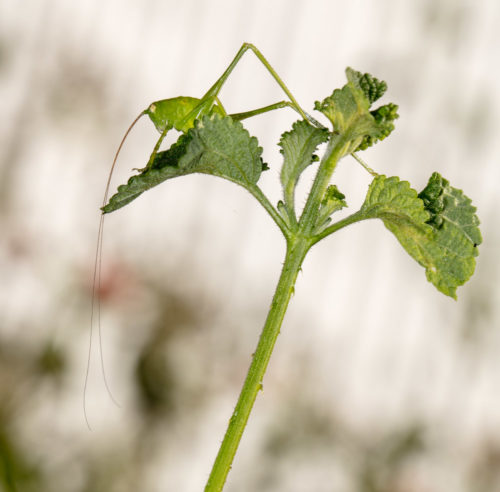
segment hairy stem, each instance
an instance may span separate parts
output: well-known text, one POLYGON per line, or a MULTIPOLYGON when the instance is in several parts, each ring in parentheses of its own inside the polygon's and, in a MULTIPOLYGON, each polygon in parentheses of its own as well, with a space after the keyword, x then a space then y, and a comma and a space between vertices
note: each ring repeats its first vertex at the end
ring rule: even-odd
POLYGON ((345 154, 345 147, 348 141, 345 137, 332 136, 321 162, 309 194, 303 211, 299 221, 300 228, 305 235, 311 235, 315 226, 321 201, 328 185, 331 177, 339 160, 345 154))
POLYGON ((346 217, 338 221, 327 227, 322 231, 314 236, 312 239, 312 244, 315 244, 324 238, 345 227, 354 223, 367 219, 366 215, 359 211, 346 217))
POLYGON ((262 381, 277 338, 279 334, 281 325, 292 294, 297 276, 304 258, 311 244, 309 240, 302 238, 288 241, 285 260, 268 315, 237 403, 229 422, 228 427, 205 488, 205 492, 221 492, 224 485, 251 411, 258 393, 262 388, 262 381))
POLYGON ((273 206, 265 194, 261 190, 258 186, 254 186, 248 189, 252 194, 261 204, 269 214, 275 222, 282 232, 284 236, 288 241, 290 237, 290 229, 276 209, 273 206))

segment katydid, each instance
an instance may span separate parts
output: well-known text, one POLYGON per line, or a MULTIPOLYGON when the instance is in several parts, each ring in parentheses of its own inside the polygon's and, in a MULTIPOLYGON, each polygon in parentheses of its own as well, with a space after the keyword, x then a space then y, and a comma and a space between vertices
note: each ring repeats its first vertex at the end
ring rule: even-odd
MULTIPOLYGON (((293 109, 303 117, 307 118, 316 125, 322 126, 309 115, 306 115, 282 81, 271 66, 257 48, 251 44, 245 43, 222 75, 202 98, 183 96, 174 97, 153 102, 135 118, 125 132, 113 159, 106 183, 102 205, 103 210, 108 201, 110 185, 119 155, 127 138, 135 125, 143 116, 147 115, 160 135, 145 167, 137 170, 143 172, 150 169, 164 139, 169 131, 173 129, 186 134, 202 116, 217 114, 227 117, 227 113, 218 96, 222 88, 244 53, 248 50, 252 51, 262 63, 290 100, 277 102, 266 106, 245 112, 235 113, 230 115, 233 120, 239 121, 275 110, 289 107, 293 109)), ((103 352, 101 336, 100 311, 100 300, 97 294, 97 287, 101 282, 102 250, 105 212, 100 217, 95 257, 94 263, 89 348, 83 395, 83 407, 85 419, 88 427, 90 426, 86 410, 86 395, 90 366, 94 321, 96 317, 97 324, 102 375, 106 389, 112 400, 116 403, 108 384, 104 367, 103 352)))

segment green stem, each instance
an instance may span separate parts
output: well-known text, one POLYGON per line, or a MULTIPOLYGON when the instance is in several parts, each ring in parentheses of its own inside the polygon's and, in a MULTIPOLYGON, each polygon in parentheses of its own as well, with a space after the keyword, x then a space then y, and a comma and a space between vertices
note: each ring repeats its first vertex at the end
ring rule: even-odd
POLYGON ((318 242, 329 235, 334 233, 343 228, 354 223, 367 219, 366 215, 360 211, 357 212, 345 218, 338 221, 326 228, 322 231, 314 236, 313 235, 312 242, 312 246, 318 242))
POLYGON ((304 258, 311 244, 309 240, 302 238, 288 241, 285 260, 268 315, 237 403, 233 413, 206 486, 204 492, 220 492, 223 488, 248 419, 258 393, 262 388, 262 381, 277 338, 279 334, 281 325, 292 294, 297 276, 304 258))
POLYGON ((275 222, 282 232, 287 241, 290 239, 290 230, 288 226, 276 209, 273 206, 267 197, 257 185, 246 188, 250 191, 250 192, 261 204, 269 214, 275 222))
POLYGON ((299 221, 299 226, 305 235, 311 235, 315 227, 320 204, 330 180, 332 174, 339 160, 345 153, 345 148, 349 141, 345 136, 340 137, 334 135, 331 138, 321 162, 309 194, 302 214, 299 221))

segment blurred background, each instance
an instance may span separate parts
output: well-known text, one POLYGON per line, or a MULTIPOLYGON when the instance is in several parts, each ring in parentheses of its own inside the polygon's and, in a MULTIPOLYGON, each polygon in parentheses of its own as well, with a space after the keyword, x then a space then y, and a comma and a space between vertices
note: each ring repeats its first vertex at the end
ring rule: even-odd
MULTIPOLYGON (((265 55, 306 110, 344 84, 344 69, 348 65, 388 81, 388 100, 400 105, 400 116, 392 137, 362 154, 367 163, 380 173, 402 176, 420 190, 435 169, 472 198, 482 222, 483 242, 474 278, 458 291, 458 302, 439 294, 426 280, 423 269, 410 258, 378 220, 348 227, 314 248, 306 260, 260 394, 229 477, 226 492, 483 492, 500 491, 500 314, 498 209, 500 101, 500 3, 496 0, 349 1, 291 0, 162 0, 2 0, 0 12, 0 491, 57 492, 202 491, 260 333, 284 256, 284 242, 274 224, 248 193, 231 183, 206 176, 189 176, 162 184, 106 219, 101 283, 97 291, 101 303, 102 347, 107 380, 119 407, 114 404, 104 384, 95 325, 86 397, 89 431, 82 408, 89 348, 92 280, 100 204, 113 155, 130 121, 153 101, 180 95, 201 97, 223 71, 243 42, 253 42, 265 55)), ((284 99, 279 89, 251 52, 246 54, 220 95, 228 112, 245 111, 284 99)), ((279 137, 297 117, 286 109, 245 121, 247 129, 258 138, 270 169, 259 182, 275 203, 279 198, 279 137)), ((142 119, 123 148, 112 189, 146 163, 157 136, 151 122, 142 119)), ((347 198, 350 213, 360 206, 371 178, 353 159, 343 160, 334 180, 347 198)), ((311 168, 299 186, 299 196, 313 175, 311 168)))

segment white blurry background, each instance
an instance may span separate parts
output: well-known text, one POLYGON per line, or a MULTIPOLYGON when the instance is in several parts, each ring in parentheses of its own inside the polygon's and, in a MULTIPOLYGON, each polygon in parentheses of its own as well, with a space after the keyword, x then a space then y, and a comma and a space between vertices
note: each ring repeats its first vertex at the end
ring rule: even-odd
MULTIPOLYGON (((458 291, 458 303, 438 293, 380 222, 363 223, 347 228, 314 248, 305 263, 266 377, 228 481, 227 491, 354 492, 500 491, 500 343, 498 261, 499 108, 500 5, 496 0, 352 1, 301 0, 121 1, 3 0, 0 9, 0 491, 199 491, 203 488, 253 352, 279 274, 285 246, 278 230, 249 194, 233 184, 205 176, 192 176, 166 182, 106 219, 101 298, 104 359, 109 385, 121 408, 114 406, 104 387, 95 335, 86 404, 92 432, 86 428, 82 404, 89 338, 93 264, 100 205, 110 163, 124 131, 137 114, 155 100, 182 95, 200 97, 220 75, 243 42, 252 42, 262 51, 306 110, 344 83, 344 69, 348 65, 388 81, 387 98, 400 106, 397 128, 390 138, 364 153, 365 160, 380 173, 402 176, 420 190, 435 169, 468 194, 478 208, 484 240, 473 279, 458 291)), ((251 53, 246 54, 220 95, 228 112, 240 112, 284 99, 284 95, 251 53)), ((262 176, 261 186, 276 202, 279 198, 279 137, 297 117, 287 109, 244 122, 258 139, 271 170, 262 176)), ((143 167, 158 135, 144 118, 134 130, 124 148, 111 188, 125 181, 133 168, 143 167)), ((353 212, 360 205, 371 177, 352 160, 345 158, 335 177, 353 212)), ((311 168, 300 188, 313 176, 311 168)))

